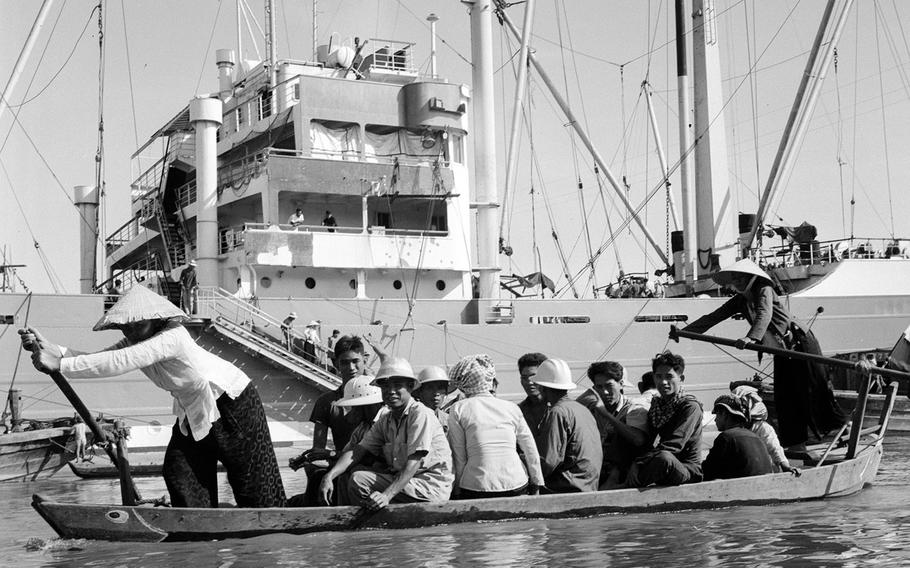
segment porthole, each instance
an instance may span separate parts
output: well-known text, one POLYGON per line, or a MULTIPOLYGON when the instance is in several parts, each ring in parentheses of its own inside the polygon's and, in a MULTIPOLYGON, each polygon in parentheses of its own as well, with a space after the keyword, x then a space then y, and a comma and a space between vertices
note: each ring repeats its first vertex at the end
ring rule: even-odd
POLYGON ((397 290, 399 290, 401 289, 403 285, 401 281, 396 279, 393 283, 393 288, 397 290))
POLYGON ((349 286, 352 290, 356 289, 357 284, 356 279, 351 279, 349 282, 349 286))
POLYGON ((271 286, 272 282, 271 278, 266 276, 267 277, 262 277, 260 280, 260 285, 264 288, 268 288, 271 286))
POLYGON ((305 285, 307 289, 314 289, 316 285, 316 282, 314 278, 310 277, 307 277, 305 281, 305 285))
POLYGON ((436 288, 438 291, 442 291, 446 288, 446 284, 445 281, 441 280, 437 280, 435 286, 436 284, 436 288))

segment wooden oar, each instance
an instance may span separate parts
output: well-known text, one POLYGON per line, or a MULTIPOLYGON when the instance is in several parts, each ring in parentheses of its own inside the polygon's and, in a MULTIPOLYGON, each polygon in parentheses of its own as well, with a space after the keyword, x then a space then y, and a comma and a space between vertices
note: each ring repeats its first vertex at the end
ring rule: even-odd
MULTIPOLYGON (((764 353, 815 362, 831 366, 855 370, 854 362, 842 359, 772 347, 752 343, 743 345, 743 349, 764 353)), ((669 336, 671 340, 678 342, 679 338, 683 338, 732 347, 737 347, 737 340, 685 331, 671 325, 669 336)), ((910 381, 910 373, 875 366, 870 372, 892 379, 902 381, 910 381)))
POLYGON ((64 376, 58 371, 48 373, 52 379, 91 431, 95 438, 101 443, 112 463, 116 465, 120 471, 121 489, 121 496, 124 505, 135 505, 141 498, 129 472, 128 464, 120 458, 113 448, 108 436, 97 423, 89 410, 64 376))

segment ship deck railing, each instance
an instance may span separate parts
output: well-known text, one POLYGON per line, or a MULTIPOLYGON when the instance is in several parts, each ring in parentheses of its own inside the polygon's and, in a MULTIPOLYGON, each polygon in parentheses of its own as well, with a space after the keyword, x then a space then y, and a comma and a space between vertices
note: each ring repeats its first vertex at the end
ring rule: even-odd
POLYGON ((805 243, 792 242, 781 246, 763 247, 760 252, 759 257, 762 265, 773 268, 835 263, 847 258, 871 259, 908 258, 910 240, 890 238, 868 238, 854 237, 824 241, 813 241, 805 243))
POLYGON ((312 359, 307 358, 297 347, 307 342, 304 335, 291 328, 286 333, 282 328, 282 323, 268 313, 257 307, 255 297, 241 298, 222 289, 213 287, 199 287, 197 299, 197 315, 216 321, 220 318, 270 341, 274 347, 280 348, 295 359, 303 358, 311 365, 319 369, 320 373, 329 373, 332 352, 322 344, 310 342, 313 347, 312 359))
POLYGON ((330 227, 321 225, 302 225, 255 223, 245 223, 245 224, 222 228, 219 232, 219 253, 224 254, 234 250, 242 249, 245 241, 245 235, 247 231, 280 231, 298 233, 346 234, 358 234, 378 236, 434 237, 448 237, 448 231, 413 229, 401 229, 378 226, 371 226, 366 228, 341 226, 330 227))
POLYGON ((140 216, 137 214, 111 233, 105 240, 106 254, 110 255, 117 250, 127 244, 139 235, 141 229, 140 220, 140 216))

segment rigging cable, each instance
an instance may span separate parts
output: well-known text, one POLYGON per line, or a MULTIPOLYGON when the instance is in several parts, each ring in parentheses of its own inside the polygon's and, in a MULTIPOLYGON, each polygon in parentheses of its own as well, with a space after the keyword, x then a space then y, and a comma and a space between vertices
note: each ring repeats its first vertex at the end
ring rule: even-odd
MULTIPOLYGON (((587 250, 587 265, 590 266, 589 283, 592 287, 594 297, 597 298, 596 274, 592 260, 592 250, 588 220, 588 216, 584 198, 584 188, 582 179, 579 172, 578 159, 578 152, 576 136, 573 131, 569 132, 574 172, 577 183, 580 212, 583 222, 582 226, 587 250)), ((559 0, 555 0, 556 22, 558 33, 566 103, 570 103, 570 94, 568 84, 567 69, 562 31, 562 17, 560 19, 559 0)), ((565 11, 565 1, 562 2, 563 18, 567 18, 565 11)), ((576 68, 576 81, 577 79, 577 66, 576 68)))
POLYGON ((838 50, 835 47, 833 58, 837 112, 836 157, 838 167, 842 226, 842 234, 846 237, 846 210, 844 196, 844 188, 843 169, 846 164, 843 158, 843 129, 842 106, 840 89, 839 66, 838 50))
POLYGON ((207 47, 205 51, 202 64, 194 91, 194 92, 198 92, 204 75, 209 64, 209 55, 217 26, 222 6, 222 2, 218 2, 218 6, 213 21, 213 23, 209 38, 207 47))
MULTIPOLYGON (((879 73, 878 74, 880 91, 881 103, 882 133, 884 145, 883 149, 885 166, 886 182, 888 193, 889 214, 890 220, 890 234, 892 239, 895 239, 894 224, 894 218, 889 154, 888 149, 887 122, 885 114, 884 95, 884 89, 882 75, 879 33, 874 33, 875 39, 877 61, 879 73)), ((873 3, 875 9, 874 14, 875 28, 877 32, 880 25, 879 19, 878 2, 873 3)))
POLYGON ((11 179, 5 166, 4 162, 0 158, 0 167, 7 182, 25 223, 27 229, 32 237, 33 245, 51 284, 55 293, 59 293, 63 287, 62 282, 53 267, 40 245, 34 233, 22 206, 21 202, 16 192, 11 179))

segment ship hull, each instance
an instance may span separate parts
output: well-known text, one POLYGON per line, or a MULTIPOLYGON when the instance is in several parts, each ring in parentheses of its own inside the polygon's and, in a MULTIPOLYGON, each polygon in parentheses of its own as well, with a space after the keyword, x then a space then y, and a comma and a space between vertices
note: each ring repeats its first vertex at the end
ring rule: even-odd
MULTIPOLYGON (((494 323, 470 323, 494 312, 492 302, 431 300, 415 302, 407 326, 391 323, 405 321, 410 306, 406 300, 260 298, 260 307, 280 320, 292 309, 307 319, 320 319, 326 336, 331 330, 370 336, 387 350, 408 358, 416 369, 429 365, 450 366, 463 355, 483 352, 491 355, 496 365, 501 397, 518 401, 524 396, 515 366, 518 356, 536 350, 568 361, 581 389, 588 386, 584 371, 593 360, 615 360, 624 364, 633 383, 648 369, 654 354, 668 348, 686 357, 685 385, 705 404, 728 389, 729 382, 771 372, 770 357, 758 362, 755 353, 723 349, 695 342, 671 343, 666 337, 671 324, 682 326, 722 305, 724 298, 697 298, 566 300, 519 299, 509 303, 508 317, 487 318, 494 323)), ((795 320, 814 331, 826 354, 892 346, 910 321, 910 294, 882 291, 866 296, 844 284, 842 294, 833 293, 830 279, 821 294, 813 294, 811 289, 783 298, 795 320)), ((235 363, 249 375, 261 394, 277 444, 307 439, 309 413, 321 390, 311 383, 244 350, 209 329, 200 333, 197 341, 220 356, 235 363)), ((74 386, 92 411, 126 418, 133 429, 133 445, 148 447, 166 443, 173 420, 170 395, 152 385, 141 373, 130 373, 118 378, 74 381, 74 386)), ((32 295, 28 324, 42 330, 48 339, 86 349, 99 349, 118 341, 118 333, 89 331, 103 311, 103 297, 76 295, 32 295)), ((15 385, 25 394, 47 393, 43 400, 31 400, 29 410, 37 417, 57 414, 65 399, 50 387, 50 379, 21 363, 15 385)), ((0 384, 9 384, 19 350, 17 334, 9 331, 0 335, 0 384)), ((0 315, 14 315, 15 326, 24 326, 26 295, 0 295, 0 315)), ((712 334, 738 338, 745 334, 746 322, 729 320, 712 329, 712 334)), ((884 261, 894 274, 887 280, 896 284, 910 280, 910 261, 884 261)), ((864 266, 847 267, 832 272, 844 272, 845 279, 864 266)))

